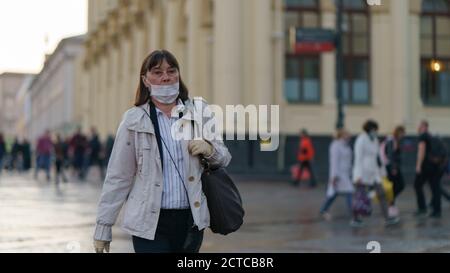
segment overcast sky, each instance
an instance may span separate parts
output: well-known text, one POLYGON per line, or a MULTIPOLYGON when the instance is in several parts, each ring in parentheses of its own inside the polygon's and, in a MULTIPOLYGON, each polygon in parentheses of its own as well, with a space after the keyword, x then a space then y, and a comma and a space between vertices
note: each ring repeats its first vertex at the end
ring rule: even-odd
POLYGON ((35 73, 39 72, 42 67, 45 53, 52 53, 60 40, 66 37, 83 34, 87 31, 87 0, 0 0, 0 74, 4 72, 22 72, 35 73), (48 35, 48 41, 47 46, 45 40, 48 35))

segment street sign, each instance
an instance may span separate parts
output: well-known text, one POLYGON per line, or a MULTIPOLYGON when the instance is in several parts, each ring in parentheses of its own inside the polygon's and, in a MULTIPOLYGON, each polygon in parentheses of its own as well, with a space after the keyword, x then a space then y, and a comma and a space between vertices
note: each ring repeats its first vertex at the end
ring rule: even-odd
POLYGON ((335 50, 335 32, 332 30, 316 28, 296 28, 295 31, 295 42, 293 48, 294 54, 311 53, 316 53, 329 52, 335 50))

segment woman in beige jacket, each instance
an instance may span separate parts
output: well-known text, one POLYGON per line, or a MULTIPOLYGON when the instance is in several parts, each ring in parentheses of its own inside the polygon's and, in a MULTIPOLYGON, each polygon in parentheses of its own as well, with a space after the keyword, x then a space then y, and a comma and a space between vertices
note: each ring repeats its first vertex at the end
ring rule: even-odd
POLYGON ((132 236, 135 252, 198 252, 201 246, 204 229, 209 226, 209 213, 205 196, 202 191, 201 176, 203 170, 199 157, 204 156, 212 167, 226 167, 231 159, 231 154, 218 137, 200 138, 181 138, 174 133, 182 129, 191 133, 196 126, 196 131, 209 121, 215 122, 211 116, 203 114, 208 111, 208 106, 204 100, 199 99, 189 100, 188 91, 181 78, 179 66, 175 57, 167 50, 158 50, 150 54, 144 61, 141 69, 139 85, 136 96, 135 106, 125 113, 118 129, 114 146, 108 166, 107 173, 98 207, 98 211, 94 236, 94 244, 96 252, 109 252, 109 246, 112 239, 112 228, 123 205, 122 229, 132 236))

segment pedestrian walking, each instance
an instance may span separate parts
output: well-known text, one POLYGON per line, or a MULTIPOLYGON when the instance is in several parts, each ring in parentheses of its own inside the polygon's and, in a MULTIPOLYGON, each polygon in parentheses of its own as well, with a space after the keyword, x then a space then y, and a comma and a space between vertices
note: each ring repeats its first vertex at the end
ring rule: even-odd
POLYGON ((9 171, 13 171, 15 169, 20 170, 20 165, 19 167, 18 163, 20 152, 20 146, 19 141, 17 137, 15 137, 11 149, 11 155, 9 165, 9 171))
POLYGON ((38 140, 36 151, 37 156, 36 157, 36 164, 35 173, 34 175, 35 179, 38 179, 38 174, 40 169, 42 169, 46 172, 47 181, 50 181, 50 173, 51 157, 53 146, 49 130, 46 130, 46 131, 38 140))
POLYGON ((209 108, 204 100, 193 100, 188 98, 188 90, 181 79, 179 65, 174 56, 166 50, 153 51, 144 61, 140 71, 139 85, 136 96, 135 107, 126 112, 117 132, 99 204, 94 239, 95 252, 109 251, 109 246, 112 239, 111 229, 124 203, 126 203, 123 213, 123 229, 132 236, 133 245, 136 252, 198 252, 201 246, 204 229, 209 226, 209 213, 205 196, 202 192, 201 174, 202 170, 199 158, 200 154, 214 167, 226 167, 232 157, 221 140, 213 139, 179 140, 171 134, 171 126, 181 126, 176 128, 188 128, 191 133, 193 124, 200 133, 204 129, 198 127, 202 121, 211 121, 212 117, 204 118, 198 108, 209 108))
POLYGON ((24 138, 22 145, 22 149, 23 165, 23 171, 27 172, 28 171, 31 169, 31 146, 28 140, 29 139, 24 138))
POLYGON ((2 174, 3 168, 4 159, 6 155, 6 145, 4 139, 4 137, 2 133, 0 133, 0 175, 2 174))
POLYGON ((83 180, 85 179, 85 175, 84 170, 85 172, 86 156, 86 152, 88 145, 86 136, 83 134, 81 128, 79 127, 74 135, 71 140, 70 145, 72 150, 73 156, 73 167, 76 174, 79 180, 83 180))
POLYGON ((397 126, 394 131, 392 135, 387 137, 387 138, 383 144, 381 150, 384 158, 384 162, 386 169, 388 179, 393 183, 393 199, 390 204, 389 211, 389 215, 394 216, 398 216, 399 212, 397 207, 395 205, 395 200, 404 189, 405 185, 404 182, 403 173, 401 168, 402 160, 402 153, 401 142, 405 134, 405 128, 402 126, 397 126))
POLYGON ((350 134, 344 129, 338 129, 337 132, 336 137, 332 142, 329 149, 329 179, 325 201, 321 208, 320 213, 324 219, 329 220, 331 219, 331 215, 328 211, 338 195, 344 196, 351 216, 352 211, 352 197, 354 190, 353 184, 351 179, 352 165, 352 150, 349 144, 350 140, 350 134))
POLYGON ((114 136, 109 134, 106 140, 105 147, 105 166, 108 166, 110 157, 111 155, 114 143, 114 136))
POLYGON ((426 121, 422 121, 418 128, 419 137, 417 157, 416 168, 416 176, 414 186, 416 194, 418 210, 416 211, 415 215, 421 217, 427 214, 425 195, 423 191, 423 187, 428 181, 432 195, 431 202, 432 212, 428 215, 433 218, 441 218, 441 180, 445 170, 446 161, 448 160, 448 153, 446 150, 445 146, 439 138, 430 134, 429 131, 429 123, 426 121))
POLYGON ((89 172, 90 168, 94 165, 98 167, 101 178, 102 182, 103 181, 105 177, 104 170, 104 162, 102 154, 103 152, 103 148, 98 135, 97 131, 94 127, 92 128, 91 129, 91 138, 88 143, 88 158, 86 166, 86 170, 84 172, 86 176, 90 173, 89 172))
POLYGON ((363 124, 363 131, 356 139, 354 150, 354 155, 353 178, 355 185, 355 189, 353 217, 351 222, 351 226, 356 227, 361 227, 363 224, 361 212, 357 209, 355 207, 361 197, 367 198, 366 194, 372 189, 374 189, 380 201, 381 210, 387 226, 395 224, 399 222, 399 217, 390 217, 388 213, 388 206, 383 186, 382 185, 382 163, 379 153, 380 149, 378 137, 378 123, 372 120, 369 120, 363 124))
POLYGON ((293 182, 293 186, 298 186, 302 177, 304 171, 308 171, 310 175, 310 179, 309 184, 310 187, 315 187, 317 184, 315 176, 312 165, 312 162, 314 158, 315 152, 312 142, 311 138, 310 138, 306 129, 302 129, 300 135, 299 146, 297 154, 297 158, 299 166, 299 170, 297 178, 293 182))
POLYGON ((66 176, 64 171, 65 151, 65 144, 60 134, 57 134, 56 138, 56 142, 54 144, 55 165, 55 180, 56 184, 59 184, 60 178, 61 176, 62 178, 64 183, 68 182, 67 176, 66 176))

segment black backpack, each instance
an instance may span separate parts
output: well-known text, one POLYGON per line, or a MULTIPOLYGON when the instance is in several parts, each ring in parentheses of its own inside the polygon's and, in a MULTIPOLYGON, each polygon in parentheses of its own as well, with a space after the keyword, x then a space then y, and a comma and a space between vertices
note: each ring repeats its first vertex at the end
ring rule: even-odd
POLYGON ((430 148, 429 159, 431 163, 444 167, 447 165, 448 161, 449 153, 447 145, 445 143, 440 137, 436 136, 431 136, 430 141, 430 148))

